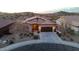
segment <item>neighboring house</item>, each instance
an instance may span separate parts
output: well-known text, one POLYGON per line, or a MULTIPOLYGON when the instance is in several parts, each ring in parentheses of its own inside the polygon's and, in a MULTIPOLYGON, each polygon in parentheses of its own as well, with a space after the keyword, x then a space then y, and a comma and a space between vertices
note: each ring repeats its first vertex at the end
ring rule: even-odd
POLYGON ((32 32, 52 32, 56 30, 56 26, 57 26, 55 22, 53 22, 50 20, 43 17, 38 16, 34 16, 34 17, 29 18, 23 21, 23 23, 28 23, 29 25, 29 31, 32 32))
POLYGON ((65 29, 70 28, 76 32, 74 33, 78 33, 79 31, 79 16, 75 15, 76 16, 72 15, 74 16, 62 16, 57 20, 56 21, 57 24, 65 29))
POLYGON ((0 19, 0 37, 3 35, 11 33, 9 31, 9 27, 15 22, 10 20, 5 20, 1 19, 3 20, 0 19))

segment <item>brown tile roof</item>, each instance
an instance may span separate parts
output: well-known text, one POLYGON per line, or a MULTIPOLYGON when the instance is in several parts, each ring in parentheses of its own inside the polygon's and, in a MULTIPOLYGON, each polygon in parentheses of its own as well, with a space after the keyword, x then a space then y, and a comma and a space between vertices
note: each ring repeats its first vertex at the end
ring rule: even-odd
POLYGON ((31 17, 27 19, 26 18, 24 22, 26 22, 36 18, 40 18, 44 20, 48 20, 47 19, 39 16, 33 16, 35 17, 31 17))
POLYGON ((0 28, 2 28, 13 23, 15 22, 11 20, 5 20, 1 19, 3 20, 0 19, 0 28))
POLYGON ((34 23, 37 23, 37 24, 55 24, 56 23, 51 21, 51 20, 48 20, 47 18, 41 17, 40 16, 34 16, 34 17, 29 18, 23 21, 24 24, 26 21, 27 23, 34 24, 34 23), (38 18, 38 21, 32 21, 38 18), (40 20, 40 19, 42 19, 40 20), (41 21, 41 20, 43 20, 41 21))

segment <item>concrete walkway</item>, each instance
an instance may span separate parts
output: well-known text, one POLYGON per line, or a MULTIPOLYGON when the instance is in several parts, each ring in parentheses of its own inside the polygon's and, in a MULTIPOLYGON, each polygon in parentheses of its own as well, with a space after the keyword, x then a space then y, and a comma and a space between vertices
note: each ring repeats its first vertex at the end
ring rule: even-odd
POLYGON ((0 51, 10 50, 23 46, 32 44, 45 43, 50 43, 61 44, 70 46, 74 47, 79 48, 79 44, 77 43, 72 42, 64 41, 60 38, 58 36, 55 32, 42 32, 39 34, 40 38, 39 40, 34 40, 26 41, 14 44, 10 45, 0 49, 0 51))

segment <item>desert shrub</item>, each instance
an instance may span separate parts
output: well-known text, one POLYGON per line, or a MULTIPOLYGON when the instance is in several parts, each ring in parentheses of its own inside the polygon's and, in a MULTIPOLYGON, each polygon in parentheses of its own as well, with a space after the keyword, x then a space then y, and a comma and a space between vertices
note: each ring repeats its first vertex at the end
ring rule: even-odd
POLYGON ((76 34, 75 33, 75 31, 70 28, 68 28, 67 31, 69 33, 72 35, 76 34))

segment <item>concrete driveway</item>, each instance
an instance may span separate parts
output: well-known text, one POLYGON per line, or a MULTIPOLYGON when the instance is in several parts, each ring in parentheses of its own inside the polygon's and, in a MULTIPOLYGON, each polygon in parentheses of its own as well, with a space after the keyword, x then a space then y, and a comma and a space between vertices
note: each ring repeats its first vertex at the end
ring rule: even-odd
POLYGON ((50 41, 55 42, 59 43, 58 42, 60 43, 62 41, 55 32, 42 32, 38 35, 40 36, 40 40, 50 41))

